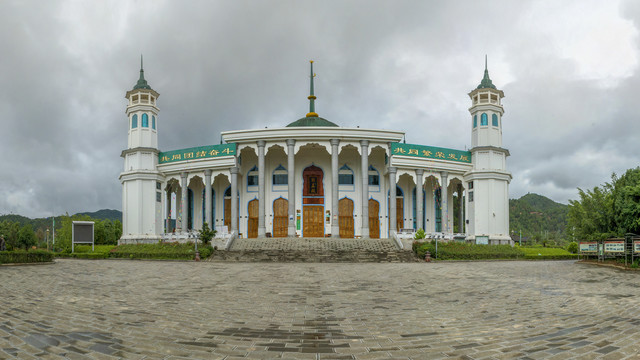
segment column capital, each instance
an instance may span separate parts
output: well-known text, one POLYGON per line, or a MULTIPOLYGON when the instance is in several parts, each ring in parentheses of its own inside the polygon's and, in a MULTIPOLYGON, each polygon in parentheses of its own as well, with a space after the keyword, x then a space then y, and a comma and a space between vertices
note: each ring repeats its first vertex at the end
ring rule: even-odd
POLYGON ((397 168, 395 167, 388 167, 388 172, 391 173, 395 174, 397 172, 397 168))
POLYGON ((369 141, 367 140, 360 140, 360 142, 361 146, 366 147, 369 145, 369 141))
POLYGON ((287 145, 290 146, 294 146, 296 142, 296 140, 294 139, 287 139, 286 142, 287 145))
POLYGON ((338 139, 331 139, 330 142, 330 144, 334 146, 338 146, 340 142, 340 140, 338 139))
POLYGON ((443 179, 446 179, 448 176, 448 172, 446 171, 441 171, 440 174, 443 179))
POLYGON ((212 174, 212 170, 210 169, 205 169, 204 173, 206 177, 207 176, 211 176, 212 174))
POLYGON ((231 167, 230 169, 230 173, 233 174, 238 174, 239 172, 239 168, 237 167, 231 167))
POLYGON ((181 178, 186 179, 188 175, 188 174, 187 172, 183 172, 180 174, 181 178))
POLYGON ((264 140, 258 140, 257 143, 258 147, 265 147, 266 143, 266 141, 264 140))
POLYGON ((415 172, 417 176, 422 176, 424 173, 424 169, 416 169, 415 172))

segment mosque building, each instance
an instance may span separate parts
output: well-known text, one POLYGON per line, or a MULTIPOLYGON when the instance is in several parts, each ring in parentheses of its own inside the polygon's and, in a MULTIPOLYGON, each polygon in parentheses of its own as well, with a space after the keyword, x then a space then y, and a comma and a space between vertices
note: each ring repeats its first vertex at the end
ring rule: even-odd
POLYGON ((157 103, 159 95, 145 80, 142 64, 139 79, 132 90, 126 92, 128 129, 127 149, 123 151, 124 169, 119 178, 123 188, 123 234, 119 243, 150 243, 165 239, 185 239, 206 224, 218 230, 218 236, 250 238, 283 237, 389 238, 397 234, 423 229, 432 236, 465 239, 469 242, 481 244, 513 244, 509 235, 508 187, 512 176, 506 169, 507 150, 502 147, 503 92, 493 85, 486 66, 481 83, 468 94, 471 101, 469 124, 471 132, 471 147, 469 151, 403 143, 404 131, 342 127, 318 115, 315 110, 313 61, 311 61, 309 111, 306 116, 283 127, 226 131, 221 133, 221 144, 161 152, 158 146, 158 132, 161 127, 157 103))

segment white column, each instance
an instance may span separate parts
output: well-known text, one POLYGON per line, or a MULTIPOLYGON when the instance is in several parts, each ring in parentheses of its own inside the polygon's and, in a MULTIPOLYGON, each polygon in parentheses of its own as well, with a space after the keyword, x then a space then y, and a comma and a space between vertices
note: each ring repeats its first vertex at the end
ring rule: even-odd
POLYGON ((235 231, 237 236, 238 232, 238 205, 237 182, 238 174, 239 170, 237 166, 230 168, 231 178, 231 231, 235 231))
POLYGON ((288 148, 288 166, 287 170, 288 176, 288 235, 290 237, 296 237, 295 216, 295 149, 295 139, 287 139, 286 143, 288 148))
POLYGON ((188 174, 184 171, 181 175, 182 195, 181 193, 182 220, 181 229, 185 234, 188 230, 188 189, 187 178, 188 174))
POLYGON ((259 211, 258 216, 258 237, 265 237, 266 232, 265 221, 265 207, 267 202, 265 199, 265 148, 266 142, 262 140, 257 141, 258 149, 258 171, 259 175, 258 184, 258 188, 259 192, 258 197, 259 202, 258 207, 259 211))
POLYGON ((397 203, 396 198, 396 173, 397 169, 394 167, 388 167, 389 179, 389 237, 392 231, 396 231, 397 221, 396 217, 397 217, 396 211, 397 211, 396 207, 397 203))
POLYGON ((441 174, 442 181, 441 188, 441 207, 442 223, 443 221, 442 228, 443 233, 450 233, 449 225, 448 218, 449 220, 448 207, 448 174, 446 171, 442 171, 441 174))
POLYGON ((205 172, 205 200, 204 198, 205 204, 205 221, 210 229, 215 229, 215 225, 213 224, 212 217, 212 199, 211 178, 212 172, 210 169, 206 169, 205 172))
POLYGON ((369 140, 360 140, 361 148, 361 158, 362 198, 362 203, 361 222, 362 220, 361 229, 361 238, 369 238, 368 206, 368 200, 369 196, 368 187, 368 170, 369 166, 368 159, 368 150, 369 140))
POLYGON ((417 229, 424 229, 424 225, 423 223, 424 219, 423 208, 423 177, 424 169, 416 169, 416 176, 417 180, 416 187, 416 218, 417 216, 416 224, 417 229))
POLYGON ((464 203, 463 192, 463 188, 462 184, 458 184, 459 210, 459 233, 465 233, 464 228, 464 203))
POLYGON ((166 217, 165 221, 166 227, 166 232, 169 233, 172 231, 171 226, 170 228, 171 222, 171 210, 172 204, 171 200, 172 196, 172 188, 168 187, 166 191, 166 217))
POLYGON ((338 157, 339 153, 339 147, 340 139, 331 139, 331 144, 332 148, 331 159, 332 183, 332 195, 331 193, 332 205, 331 236, 334 238, 340 238, 339 229, 339 209, 338 205, 339 199, 339 179, 338 175, 339 171, 338 169, 339 163, 338 157))

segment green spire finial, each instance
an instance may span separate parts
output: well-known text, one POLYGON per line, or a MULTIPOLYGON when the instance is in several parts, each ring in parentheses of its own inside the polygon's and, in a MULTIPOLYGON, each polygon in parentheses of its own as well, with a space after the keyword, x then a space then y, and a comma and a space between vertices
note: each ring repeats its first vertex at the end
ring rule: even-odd
POLYGON ((313 72, 313 60, 310 60, 310 96, 307 97, 310 101, 310 108, 309 113, 307 113, 306 117, 318 117, 318 115, 315 111, 315 106, 314 102, 316 98, 314 94, 314 84, 313 79, 316 75, 313 72))
POLYGON ((141 62, 140 75, 139 79, 133 89, 151 89, 147 82, 144 78, 143 61, 143 57, 141 53, 141 62))
POLYGON ((489 88, 496 89, 496 85, 493 85, 492 81, 489 76, 487 64, 487 55, 485 55, 485 67, 483 79, 481 81, 480 85, 478 85, 477 89, 485 88, 489 88))

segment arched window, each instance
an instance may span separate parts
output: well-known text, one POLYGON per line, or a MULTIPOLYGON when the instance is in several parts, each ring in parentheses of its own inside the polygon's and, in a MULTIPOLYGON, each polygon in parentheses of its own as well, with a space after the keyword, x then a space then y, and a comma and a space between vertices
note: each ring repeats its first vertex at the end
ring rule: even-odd
POLYGON ((473 128, 476 128, 477 126, 477 115, 474 115, 473 120, 473 128))
POLYGON ((155 130, 156 130, 156 120, 155 116, 152 116, 152 129, 155 130))
POLYGON ((272 176, 273 180, 273 185, 287 185, 288 183, 288 176, 286 168, 285 168, 281 165, 279 165, 274 171, 272 176))
POLYGON ((488 124, 488 117, 486 113, 482 113, 481 116, 481 126, 487 126, 488 124))
POLYGON ((492 126, 498 127, 498 125, 499 127, 498 118, 496 114, 492 114, 492 126))
POLYGON ((138 126, 138 118, 137 114, 134 114, 132 117, 131 127, 133 128, 137 128, 138 126))
POLYGON ((368 177, 368 185, 379 186, 380 184, 379 178, 379 173, 373 166, 369 166, 368 177))
POLYGON ((148 120, 148 116, 145 112, 142 116, 142 127, 146 127, 147 128, 149 127, 148 120))
POLYGON ((257 166, 255 166, 248 172, 247 177, 247 185, 250 186, 258 186, 259 184, 259 177, 258 170, 257 166))
POLYGON ((353 185, 354 183, 354 177, 353 172, 345 163, 339 170, 338 178, 339 182, 339 185, 353 185))

